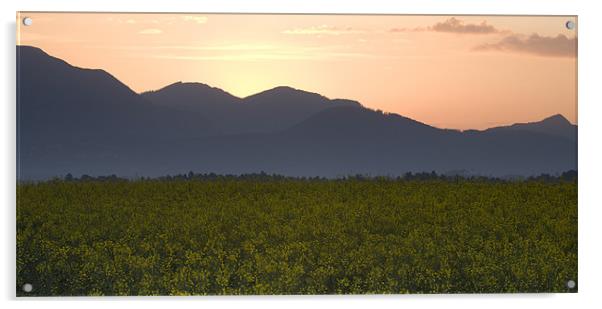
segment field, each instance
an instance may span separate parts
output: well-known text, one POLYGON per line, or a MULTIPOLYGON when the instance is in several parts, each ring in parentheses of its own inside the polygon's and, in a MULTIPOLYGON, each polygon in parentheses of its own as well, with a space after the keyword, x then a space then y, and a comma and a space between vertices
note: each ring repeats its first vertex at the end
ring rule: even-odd
POLYGON ((499 182, 476 180, 290 180, 261 180, 219 179, 215 180, 55 181, 17 184, 17 295, 123 295, 296 294, 561 292, 577 291, 566 287, 567 279, 577 281, 577 183, 543 181, 499 182), (26 282, 33 285, 32 293, 24 293, 21 288, 26 282))

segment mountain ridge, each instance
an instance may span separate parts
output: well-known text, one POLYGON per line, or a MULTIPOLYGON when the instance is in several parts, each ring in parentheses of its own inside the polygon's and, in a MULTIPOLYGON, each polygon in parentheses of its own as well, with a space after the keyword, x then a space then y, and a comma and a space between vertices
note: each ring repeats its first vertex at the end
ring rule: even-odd
MULTIPOLYGON (((218 91, 241 100, 274 90, 285 89, 315 95, 329 99, 328 98, 318 93, 304 90, 289 86, 282 85, 258 92, 242 98, 231 94, 226 90, 201 82, 189 82, 177 81, 155 90, 148 90, 137 93, 128 86, 122 83, 125 86, 133 92, 142 95, 159 92, 172 86, 181 85, 197 85, 218 91)), ((560 122, 577 127, 577 125, 570 122, 564 115, 558 113, 546 117, 540 120, 535 120, 523 123, 519 122, 482 129, 468 129, 462 130, 451 128, 436 128, 444 130, 455 130, 464 132, 473 131, 478 131, 480 132, 493 129, 535 124, 548 122, 552 120, 560 120, 560 122)), ((60 58, 50 55, 40 48, 34 46, 22 45, 17 45, 18 49, 23 47, 38 51, 46 56, 77 69, 88 71, 98 71, 108 75, 117 82, 121 83, 117 78, 105 70, 101 69, 86 68, 75 66, 60 58)), ((350 105, 364 106, 359 102, 351 99, 333 98, 328 100, 335 101, 348 101, 354 103, 350 105)), ((411 119, 420 123, 420 121, 398 114, 398 113, 385 112, 383 113, 398 115, 405 118, 411 119)))
POLYGON ((549 116, 539 121, 520 123, 515 123, 510 125, 494 127, 484 130, 485 131, 519 130, 526 131, 535 132, 559 136, 576 141, 577 139, 577 125, 571 124, 562 114, 554 114, 556 115, 549 116))
POLYGON ((175 107, 181 110, 197 113, 207 119, 218 120, 213 123, 223 134, 235 134, 247 132, 267 132, 283 130, 298 123, 312 114, 328 108, 339 106, 361 106, 360 102, 344 99, 330 99, 317 93, 310 92, 286 86, 279 86, 242 98, 236 97, 221 89, 201 83, 174 83, 155 91, 148 91, 141 94, 145 98, 157 105, 175 107))
MULTIPOLYGON (((277 86, 242 98, 232 95, 228 92, 220 88, 211 86, 207 84, 199 82, 183 82, 179 81, 155 90, 151 90, 142 92, 141 95, 159 92, 171 86, 180 84, 184 85, 188 84, 193 85, 198 85, 222 92, 240 100, 240 103, 245 104, 245 100, 250 98, 252 99, 266 95, 279 94, 283 92, 289 92, 301 94, 306 94, 334 102, 343 102, 347 104, 342 104, 340 105, 356 106, 376 111, 378 110, 365 107, 359 102, 351 99, 347 99, 337 98, 331 99, 318 93, 307 91, 289 86, 277 86)), ((520 122, 503 125, 495 126, 483 129, 467 129, 463 130, 451 128, 444 128, 436 127, 420 121, 402 115, 397 113, 387 112, 382 112, 389 115, 395 115, 428 125, 428 126, 444 130, 467 132, 476 131, 481 132, 494 129, 510 128, 515 129, 523 128, 525 126, 552 123, 560 123, 563 125, 577 127, 577 125, 571 123, 561 114, 555 114, 539 120, 535 120, 528 122, 520 122)))
POLYGON ((158 176, 190 171, 238 174, 262 171, 293 176, 317 176, 332 177, 357 173, 377 175, 398 175, 407 172, 463 170, 482 175, 529 175, 576 170, 576 125, 568 124, 563 116, 553 115, 540 121, 493 128, 481 131, 462 131, 437 128, 401 115, 369 109, 354 100, 334 99, 286 86, 279 86, 245 98, 238 98, 220 89, 201 83, 173 83, 156 91, 138 94, 105 71, 78 68, 34 48, 17 46, 18 155, 19 179, 42 179, 65 174, 158 176))

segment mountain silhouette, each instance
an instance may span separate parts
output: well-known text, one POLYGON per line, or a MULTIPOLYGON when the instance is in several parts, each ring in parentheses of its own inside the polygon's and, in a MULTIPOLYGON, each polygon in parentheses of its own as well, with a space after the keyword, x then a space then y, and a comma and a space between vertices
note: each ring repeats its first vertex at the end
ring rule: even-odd
POLYGON ((434 135, 444 131, 405 117, 395 114, 384 113, 380 111, 376 111, 358 106, 344 106, 330 108, 315 114, 302 122, 294 126, 286 131, 291 134, 306 135, 315 138, 321 138, 329 136, 336 136, 339 138, 346 136, 350 136, 355 137, 359 136, 396 138, 417 136, 424 137, 428 135, 434 135))
POLYGON ((105 71, 77 68, 36 48, 25 46, 17 46, 17 101, 19 166, 24 175, 56 176, 59 170, 68 169, 71 164, 89 165, 89 169, 109 172, 113 170, 112 166, 127 166, 132 157, 165 140, 184 139, 212 133, 211 129, 200 116, 168 108, 153 105, 105 71))
POLYGON ((508 126, 497 127, 486 130, 489 131, 500 131, 515 130, 535 132, 564 137, 573 141, 577 141, 577 126, 572 124, 563 116, 559 114, 555 114, 538 122, 523 123, 519 123, 508 126))
POLYGON ((199 83, 183 83, 179 82, 155 91, 143 92, 142 96, 157 105, 171 107, 186 111, 197 113, 207 119, 213 120, 212 124, 216 130, 226 134, 255 132, 256 133, 282 130, 298 123, 314 113, 328 108, 340 106, 361 106, 358 102, 349 100, 339 99, 331 100, 318 94, 295 89, 290 87, 278 87, 240 99, 222 90, 199 83))
POLYGON ((189 83, 177 82, 158 90, 145 92, 140 95, 146 98, 154 104, 191 112, 206 113, 230 113, 242 103, 240 99, 218 88, 215 88, 205 84, 199 83, 189 83))
POLYGON ((18 179, 44 179, 67 174, 82 175, 158 176, 192 171, 237 174, 263 171, 293 176, 315 176, 332 177, 360 174, 396 176, 409 172, 435 171, 442 174, 451 171, 465 171, 470 174, 493 176, 526 176, 544 173, 553 174, 577 168, 576 127, 559 115, 536 122, 493 128, 481 131, 444 130, 395 114, 371 110, 352 100, 330 99, 318 94, 287 87, 278 87, 244 98, 238 98, 220 89, 199 83, 176 83, 155 91, 137 94, 106 71, 77 68, 34 47, 17 46, 18 179))
POLYGON ((230 129, 234 125, 240 126, 240 121, 244 120, 242 100, 218 88, 216 88, 200 83, 186 83, 178 82, 155 91, 142 92, 141 96, 146 99, 154 105, 194 113, 203 119, 207 119, 211 125, 216 131, 224 133, 238 131, 234 129, 230 129))
POLYGON ((463 133, 455 130, 442 130, 396 114, 389 114, 362 108, 341 107, 326 110, 311 117, 300 124, 282 133, 289 144, 288 149, 298 147, 296 153, 305 155, 315 161, 305 164, 315 166, 317 161, 327 158, 321 166, 322 171, 330 169, 342 174, 346 166, 353 166, 353 172, 382 175, 396 175, 404 171, 420 172, 434 170, 440 173, 444 173, 455 170, 464 170, 476 174, 501 176, 537 174, 544 172, 552 173, 570 169, 576 169, 576 142, 550 134, 525 130, 506 130, 463 133))

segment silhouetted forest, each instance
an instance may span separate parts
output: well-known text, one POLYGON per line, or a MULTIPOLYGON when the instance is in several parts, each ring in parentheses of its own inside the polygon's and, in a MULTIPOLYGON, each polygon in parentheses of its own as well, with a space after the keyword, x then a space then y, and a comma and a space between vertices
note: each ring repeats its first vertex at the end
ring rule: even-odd
POLYGON ((402 176, 391 177, 389 176, 374 176, 357 174, 340 177, 334 179, 323 177, 298 177, 273 174, 269 174, 265 172, 242 174, 237 175, 231 174, 227 174, 223 175, 214 173, 195 173, 191 171, 185 174, 168 175, 154 178, 150 177, 144 177, 128 178, 120 177, 114 174, 105 176, 97 176, 83 175, 80 177, 75 177, 69 173, 62 178, 54 178, 53 181, 79 181, 84 182, 88 181, 111 182, 150 181, 188 181, 241 180, 264 181, 279 181, 286 180, 309 181, 339 181, 352 180, 365 181, 394 180, 399 181, 428 180, 456 181, 502 182, 525 181, 558 182, 576 182, 578 178, 578 174, 576 170, 569 170, 557 175, 543 174, 537 176, 525 177, 498 177, 437 174, 435 171, 414 173, 410 172, 406 173, 402 176))

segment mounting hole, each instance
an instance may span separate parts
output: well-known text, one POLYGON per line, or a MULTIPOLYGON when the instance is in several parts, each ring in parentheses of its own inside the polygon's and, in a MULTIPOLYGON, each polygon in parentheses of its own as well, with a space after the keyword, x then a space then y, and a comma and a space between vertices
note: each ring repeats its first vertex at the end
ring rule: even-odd
POLYGON ((575 288, 576 284, 577 283, 573 280, 568 280, 566 284, 567 288, 571 289, 575 288))
POLYGON ((25 26, 29 26, 32 25, 33 21, 30 17, 24 17, 22 21, 25 26))
POLYGON ((26 283, 22 286, 22 290, 27 293, 29 293, 33 291, 33 287, 32 284, 28 283, 26 283))
POLYGON ((569 21, 566 22, 565 25, 567 29, 572 30, 575 28, 575 24, 574 22, 569 20, 569 21))

